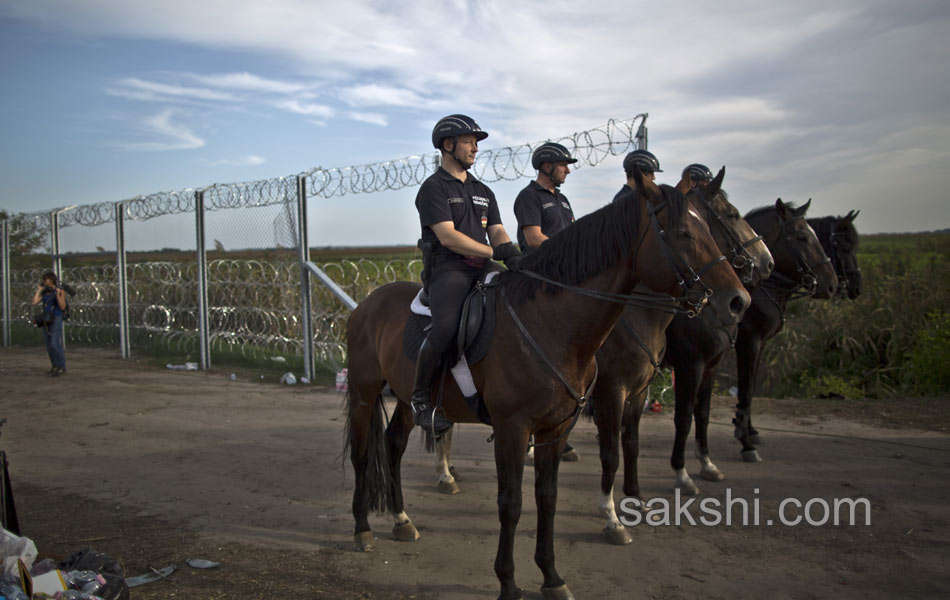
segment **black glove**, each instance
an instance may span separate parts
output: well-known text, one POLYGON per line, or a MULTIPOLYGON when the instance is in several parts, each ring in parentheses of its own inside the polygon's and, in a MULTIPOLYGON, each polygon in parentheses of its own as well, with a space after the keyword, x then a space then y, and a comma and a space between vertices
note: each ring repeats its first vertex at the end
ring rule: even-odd
POLYGON ((519 248, 514 243, 509 241, 493 248, 493 260, 507 261, 510 256, 521 255, 519 248))
POLYGON ((493 248, 493 260, 499 260, 504 262, 506 267, 510 270, 517 270, 519 264, 523 257, 518 247, 512 242, 506 242, 493 248))
POLYGON ((516 271, 520 270, 522 261, 524 257, 520 254, 513 255, 503 260, 506 267, 509 271, 516 271))

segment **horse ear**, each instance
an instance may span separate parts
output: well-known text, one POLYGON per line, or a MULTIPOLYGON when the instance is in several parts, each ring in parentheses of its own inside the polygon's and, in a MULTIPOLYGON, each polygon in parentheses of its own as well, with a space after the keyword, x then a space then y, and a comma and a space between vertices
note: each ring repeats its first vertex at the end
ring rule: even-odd
POLYGON ((675 189, 681 193, 685 195, 691 190, 692 181, 691 177, 687 169, 683 174, 681 180, 676 184, 675 189))
POLYGON ((846 217, 849 223, 854 221, 860 212, 860 210, 854 211, 856 210, 851 210, 846 217))
POLYGON ((723 166, 718 173, 714 179, 708 184, 706 189, 710 197, 713 197, 720 191, 724 177, 725 173, 725 167, 723 166))
POLYGON ((654 181, 641 177, 641 181, 638 182, 638 189, 646 193, 648 201, 653 202, 657 199, 662 197, 662 193, 660 189, 654 181))
POLYGON ((654 182, 644 177, 642 172, 637 165, 634 165, 633 171, 633 175, 638 191, 642 196, 646 197, 649 202, 653 202, 661 195, 659 189, 654 182))
POLYGON ((799 215, 804 215, 807 211, 811 203, 812 199, 810 197, 809 200, 803 205, 798 209, 797 208, 796 213, 799 215))
POLYGON ((783 219, 787 219, 788 215, 788 208, 786 204, 778 197, 775 204, 775 208, 777 212, 783 219))

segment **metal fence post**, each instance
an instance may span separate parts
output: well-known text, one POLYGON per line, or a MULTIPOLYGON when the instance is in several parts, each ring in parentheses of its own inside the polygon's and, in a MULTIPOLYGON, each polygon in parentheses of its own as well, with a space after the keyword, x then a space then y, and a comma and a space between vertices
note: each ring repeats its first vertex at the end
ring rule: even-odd
MULTIPOLYGON (((62 265, 62 261, 60 245, 60 235, 59 216, 63 209, 61 209, 50 213, 50 235, 52 262, 52 269, 59 279, 61 284, 63 280, 62 265)), ((63 325, 61 338, 61 345, 65 350, 66 330, 66 323, 64 320, 63 325)))
POLYGON ((2 284, 0 284, 0 293, 2 293, 2 334, 3 347, 9 347, 11 344, 11 327, 12 319, 10 289, 10 254, 9 233, 10 229, 8 220, 5 219, 0 222, 0 274, 2 274, 2 284))
POLYGON ((61 211, 55 211, 50 213, 50 249, 52 257, 52 271, 58 275, 56 276, 62 278, 62 260, 60 254, 60 238, 59 215, 61 211))
POLYGON ((637 145, 637 149, 648 150, 648 129, 645 124, 648 117, 648 113, 644 113, 636 134, 637 145))
POLYGON ((306 266, 310 261, 307 215, 306 177, 298 174, 296 181, 298 235, 298 243, 301 277, 301 318, 304 366, 305 376, 312 382, 314 377, 315 363, 312 349, 313 343, 312 302, 310 273, 306 266))
POLYGON ((205 370, 210 368, 209 320, 208 315, 209 311, 207 277, 207 261, 205 244, 204 197, 204 190, 195 191, 196 230, 197 246, 197 263, 198 303, 197 312, 199 353, 200 367, 205 370))
POLYGON ((126 256, 124 228, 125 202, 115 202, 116 245, 117 269, 117 298, 120 354, 123 359, 130 358, 130 339, 126 256))

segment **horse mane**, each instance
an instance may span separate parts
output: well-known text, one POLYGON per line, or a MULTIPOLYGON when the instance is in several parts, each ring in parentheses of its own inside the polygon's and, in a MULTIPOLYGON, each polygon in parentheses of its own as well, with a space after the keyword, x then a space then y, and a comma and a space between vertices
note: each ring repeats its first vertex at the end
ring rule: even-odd
MULTIPOLYGON (((521 267, 567 285, 578 285, 611 267, 628 251, 639 229, 640 197, 635 191, 631 190, 621 200, 613 202, 583 217, 546 241, 523 259, 521 267)), ((511 300, 516 303, 533 298, 542 282, 530 277, 510 273, 505 275, 506 292, 511 300)), ((665 184, 658 186, 666 200, 672 224, 679 222, 687 209, 687 198, 672 187, 665 184)), ((546 293, 557 294, 561 288, 544 284, 546 293)))
POLYGON ((829 216, 805 219, 814 230, 818 239, 827 253, 829 249, 831 241, 832 231, 838 217, 829 216))

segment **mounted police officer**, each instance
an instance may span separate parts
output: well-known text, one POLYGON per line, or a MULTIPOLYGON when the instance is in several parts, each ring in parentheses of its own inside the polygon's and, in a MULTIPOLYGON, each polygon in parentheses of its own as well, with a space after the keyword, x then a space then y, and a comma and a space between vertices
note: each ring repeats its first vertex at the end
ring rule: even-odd
MULTIPOLYGON (((532 166, 537 172, 537 178, 520 191, 515 201, 514 212, 518 222, 517 238, 522 251, 526 253, 539 247, 542 243, 574 222, 574 215, 570 203, 559 189, 571 171, 569 165, 577 162, 565 146, 554 142, 546 142, 537 147, 532 155, 532 166)), ((562 459, 570 462, 578 460, 580 456, 568 442, 562 454, 562 459)))
POLYGON ((662 172, 658 159, 650 152, 646 150, 639 149, 629 153, 623 160, 623 166, 626 176, 626 183, 614 197, 615 202, 621 197, 629 194, 632 190, 636 190, 636 185, 634 175, 634 168, 638 167, 646 180, 655 181, 655 173, 662 172))
POLYGON ((710 169, 705 165, 698 163, 693 163, 684 168, 682 173, 682 177, 689 175, 691 182, 691 189, 696 187, 700 184, 711 182, 714 177, 710 169))
POLYGON ((538 172, 536 180, 531 181, 517 196, 514 206, 514 212, 518 222, 517 238, 522 251, 526 252, 538 247, 546 240, 574 222, 574 215, 568 199, 560 193, 559 186, 563 184, 570 171, 569 165, 577 162, 563 145, 551 141, 538 146, 532 155, 532 166, 538 172))
POLYGON ((522 255, 503 227, 494 193, 468 171, 475 163, 479 143, 489 135, 470 117, 456 113, 437 121, 432 133, 432 145, 441 152, 442 166, 422 183, 415 201, 422 229, 421 245, 424 256, 424 284, 428 293, 432 319, 431 329, 420 348, 416 363, 415 382, 411 401, 414 423, 439 434, 451 429, 452 423, 430 401, 432 381, 441 358, 455 339, 464 300, 479 276, 497 267, 491 260, 503 260, 508 268, 515 268, 522 255))

